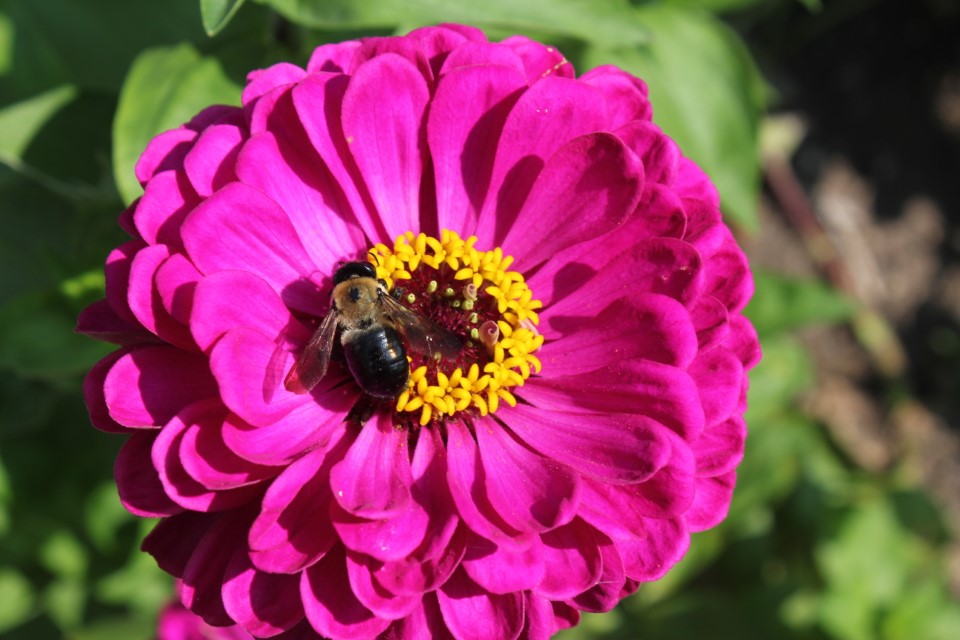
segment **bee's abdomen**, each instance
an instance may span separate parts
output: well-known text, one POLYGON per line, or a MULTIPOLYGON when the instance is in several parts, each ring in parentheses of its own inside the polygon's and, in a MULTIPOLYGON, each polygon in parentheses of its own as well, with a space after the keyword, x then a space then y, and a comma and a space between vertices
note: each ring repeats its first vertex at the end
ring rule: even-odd
POLYGON ((362 390, 369 395, 378 398, 395 398, 405 389, 410 371, 405 350, 397 333, 392 327, 380 326, 372 329, 360 331, 351 331, 343 336, 344 353, 349 370, 362 390))

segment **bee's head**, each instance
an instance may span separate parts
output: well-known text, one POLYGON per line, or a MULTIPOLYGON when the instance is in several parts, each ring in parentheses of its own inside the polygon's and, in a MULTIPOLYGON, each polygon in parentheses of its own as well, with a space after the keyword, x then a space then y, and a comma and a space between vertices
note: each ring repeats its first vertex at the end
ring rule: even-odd
POLYGON ((348 262, 342 264, 335 273, 333 281, 335 286, 351 278, 365 278, 376 279, 376 270, 374 266, 368 262, 348 262))

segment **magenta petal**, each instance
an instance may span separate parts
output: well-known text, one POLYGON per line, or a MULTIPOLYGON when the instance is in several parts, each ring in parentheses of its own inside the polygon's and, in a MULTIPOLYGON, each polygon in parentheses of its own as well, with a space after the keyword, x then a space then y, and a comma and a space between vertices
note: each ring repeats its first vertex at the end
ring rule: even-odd
POLYGON ((329 470, 345 450, 348 440, 344 440, 328 450, 315 449, 287 467, 271 484, 264 496, 259 514, 249 530, 249 545, 253 564, 259 569, 272 573, 296 573, 318 560, 336 543, 337 537, 328 514, 332 497, 329 486, 329 470))
POLYGON ((184 242, 191 259, 201 272, 208 275, 219 271, 230 270, 250 271, 264 279, 278 292, 287 305, 318 317, 326 311, 324 302, 318 294, 318 287, 310 279, 315 269, 289 219, 279 206, 259 191, 240 183, 232 183, 206 200, 191 213, 182 226, 184 242))
POLYGON ((381 411, 368 421, 342 460, 331 469, 330 483, 336 500, 344 510, 358 517, 376 519, 390 518, 405 511, 411 499, 410 488, 412 483, 406 431, 394 428, 390 414, 381 411))
POLYGON ((319 156, 308 140, 293 108, 292 96, 289 92, 278 107, 289 110, 289 117, 280 119, 281 125, 272 126, 273 130, 258 134, 245 145, 236 170, 242 181, 261 190, 286 212, 315 268, 319 274, 333 274, 339 261, 354 257, 359 249, 367 244, 362 231, 347 208, 343 205, 339 186, 333 183, 319 156))
POLYGON ((213 626, 226 626, 234 624, 224 607, 222 595, 222 586, 228 566, 235 554, 243 551, 243 537, 237 535, 237 531, 242 531, 248 526, 249 518, 245 513, 236 511, 227 513, 212 526, 196 547, 184 570, 181 592, 181 599, 184 605, 213 626))
POLYGON ((472 580, 490 593, 501 594, 528 590, 537 586, 543 578, 545 572, 544 551, 543 544, 536 537, 530 546, 523 550, 512 550, 501 548, 478 536, 472 534, 467 546, 468 551, 462 561, 463 568, 472 580))
POLYGON ((230 617, 250 633, 258 637, 270 637, 292 628, 305 617, 299 591, 300 578, 296 575, 275 574, 258 571, 251 563, 246 549, 239 545, 226 568, 222 590, 223 605, 230 617))
POLYGON ((463 44, 450 52, 444 61, 439 74, 441 83, 445 76, 454 75, 458 72, 469 68, 482 67, 505 67, 516 71, 523 88, 527 88, 526 71, 522 59, 513 50, 503 47, 496 43, 484 42, 471 42, 463 44))
POLYGON ((140 240, 131 240, 110 252, 105 263, 105 296, 109 305, 120 319, 130 325, 138 327, 142 326, 129 309, 127 294, 129 283, 131 265, 136 253, 147 246, 140 240))
POLYGON ((305 77, 306 73, 302 68, 292 64, 281 62, 265 69, 257 70, 248 74, 247 82, 242 94, 242 103, 248 112, 260 97, 281 86, 297 83, 305 77))
POLYGON ((743 366, 734 354, 724 348, 716 348, 706 352, 700 352, 687 371, 696 379, 708 427, 726 420, 737 408, 743 376, 743 366))
POLYGON ((634 499, 633 508, 636 512, 647 517, 664 518, 681 514, 689 508, 694 498, 696 480, 694 476, 695 468, 695 461, 687 443, 671 432, 665 432, 673 443, 673 454, 668 464, 663 467, 648 481, 633 485, 621 485, 611 488, 612 493, 620 492, 634 499))
POLYGON ((114 474, 121 503, 127 510, 136 515, 150 518, 170 516, 182 511, 182 507, 173 502, 164 491, 156 470, 151 463, 151 449, 157 436, 157 432, 143 432, 132 434, 118 453, 114 467, 114 474))
POLYGON ((160 268, 170 257, 170 253, 166 245, 154 245, 146 248, 137 253, 131 265, 130 280, 128 292, 128 302, 131 310, 142 325, 165 341, 186 351, 196 350, 196 345, 185 323, 171 316, 164 306, 160 291, 157 286, 156 277, 160 268))
POLYGON ((570 521, 575 515, 579 498, 579 476, 568 467, 534 453, 518 442, 494 421, 487 419, 476 423, 476 435, 486 480, 486 492, 491 504, 505 521, 518 530, 537 532, 547 531, 570 521))
POLYGON ((543 579, 533 592, 553 600, 565 600, 571 598, 596 585, 602 573, 602 559, 598 540, 594 530, 580 519, 576 519, 568 524, 543 534, 545 574, 543 579))
POLYGON ((315 74, 319 72, 336 72, 341 73, 353 68, 351 62, 361 43, 357 40, 352 40, 337 43, 323 44, 314 50, 308 62, 307 69, 310 74, 315 74))
POLYGON ((627 122, 624 126, 615 129, 615 133, 636 153, 642 158, 645 168, 645 176, 648 184, 669 185, 673 184, 678 168, 681 155, 676 143, 651 122, 643 121, 627 122))
POLYGON ((343 130, 355 161, 365 184, 386 228, 387 237, 392 238, 421 226, 419 196, 421 174, 424 160, 423 118, 429 98, 425 79, 412 63, 394 54, 384 54, 359 67, 351 79, 343 100, 343 130))
POLYGON ((110 354, 95 364, 86 375, 83 384, 84 398, 91 422, 96 428, 109 433, 130 433, 131 429, 116 422, 110 415, 104 394, 104 382, 109 371, 118 360, 125 355, 126 351, 121 349, 110 354))
POLYGON ((501 44, 511 48, 523 60, 527 75, 528 84, 533 85, 550 76, 557 76, 567 78, 573 77, 574 73, 573 67, 556 48, 536 42, 524 36, 516 35, 503 40, 501 44))
POLYGON ((645 520, 645 529, 634 538, 613 540, 619 554, 623 560, 625 572, 628 577, 641 582, 650 582, 662 577, 685 555, 690 543, 690 534, 681 517, 667 520, 650 519, 645 520))
POLYGON ((723 422, 706 429, 692 444, 691 448, 697 461, 697 475, 702 476, 717 476, 734 470, 739 464, 743 457, 745 441, 747 436, 747 428, 742 416, 735 414, 723 422))
POLYGON ((760 361, 762 354, 756 331, 748 319, 740 315, 730 317, 730 331, 724 340, 724 345, 736 354, 743 365, 745 371, 753 368, 760 361))
POLYGON ((554 620, 554 611, 551 601, 531 592, 526 592, 524 611, 525 625, 520 637, 526 640, 548 640, 558 630, 554 620))
POLYGON ((625 414, 578 414, 535 408, 528 405, 519 404, 503 416, 506 425, 529 446, 546 456, 571 467, 584 475, 602 479, 613 484, 644 482, 668 461, 673 448, 660 433, 664 427, 637 415, 625 414))
POLYGON ((566 247, 602 235, 621 224, 633 210, 640 198, 643 182, 643 164, 613 134, 597 133, 577 138, 561 148, 549 158, 524 202, 519 196, 508 202, 498 214, 513 223, 504 233, 497 233, 503 240, 501 246, 505 254, 523 256, 524 265, 537 265, 566 247), (514 208, 522 204, 513 221, 514 208))
POLYGON ((612 538, 632 538, 644 530, 646 517, 635 508, 636 499, 633 494, 617 490, 615 486, 586 478, 582 483, 581 506, 578 515, 592 526, 612 538))
POLYGON ((631 413, 648 417, 671 429, 686 440, 692 441, 703 431, 704 415, 695 381, 687 372, 677 367, 643 360, 631 360, 612 364, 599 372, 551 378, 531 378, 517 395, 541 409, 576 413, 631 413))
POLYGON ((172 419, 160 432, 152 448, 152 460, 164 489, 168 496, 175 502, 185 508, 194 511, 220 511, 240 506, 247 503, 261 491, 258 487, 248 486, 219 491, 211 491, 192 478, 183 467, 181 447, 184 433, 188 428, 206 420, 221 418, 226 412, 218 400, 208 399, 189 406, 172 419))
POLYGON ((256 329, 266 336, 284 334, 289 340, 296 340, 299 345, 305 344, 311 333, 292 317, 289 311, 283 304, 279 296, 266 281, 251 273, 242 271, 223 271, 203 278, 196 287, 190 325, 194 338, 203 350, 208 351, 218 338, 234 327, 246 327, 256 329))
POLYGON ((684 368, 692 361, 697 352, 697 339, 688 312, 680 303, 666 296, 655 294, 640 294, 614 300, 599 315, 555 316, 547 311, 540 318, 547 325, 540 330, 549 338, 537 354, 550 376, 585 374, 626 360, 644 359, 684 368))
POLYGON ((571 602, 580 610, 597 613, 610 611, 622 597, 621 593, 625 585, 626 577, 622 560, 613 542, 599 533, 595 533, 599 546, 602 563, 602 570, 596 585, 572 598, 571 602))
POLYGON ((150 244, 166 244, 178 249, 182 247, 180 228, 187 215, 201 200, 182 171, 166 171, 155 176, 146 186, 144 194, 139 200, 133 213, 133 220, 138 232, 150 244))
POLYGON ((485 472, 480 460, 480 453, 470 431, 460 422, 452 421, 447 425, 448 435, 447 449, 449 460, 447 480, 451 495, 460 516, 470 529, 499 546, 504 546, 514 549, 521 549, 530 544, 534 536, 529 532, 521 533, 505 522, 491 505, 485 490, 485 472))
POLYGON ((348 550, 346 557, 346 563, 349 580, 349 586, 358 600, 378 617, 390 620, 397 620, 410 614, 420 603, 422 595, 418 594, 399 596, 391 593, 378 584, 373 575, 373 571, 380 563, 366 555, 354 553, 348 550))
POLYGON ((372 639, 389 626, 390 621, 376 616, 359 602, 351 589, 343 587, 348 583, 345 554, 342 546, 336 546, 317 563, 308 568, 302 573, 301 586, 301 596, 307 618, 314 629, 323 636, 340 640, 351 640, 372 639))
POLYGON ((736 471, 731 471, 722 475, 708 478, 701 478, 697 479, 696 496, 690 509, 683 515, 691 532, 697 532, 712 528, 726 518, 736 481, 736 471))
POLYGON ((559 630, 571 628, 579 624, 581 617, 580 611, 564 603, 552 601, 551 603, 553 609, 555 629, 559 630))
POLYGON ((723 247, 708 258, 710 277, 706 285, 706 291, 724 303, 731 312, 737 312, 742 310, 752 296, 754 287, 746 257, 730 236, 730 232, 723 228, 727 237, 723 247))
POLYGON ((466 550, 466 543, 471 535, 465 527, 459 527, 449 536, 423 542, 437 547, 438 551, 432 554, 421 554, 426 558, 421 560, 416 557, 419 552, 400 560, 382 563, 375 571, 375 578, 382 587, 391 593, 399 595, 422 595, 436 589, 447 580, 460 564, 466 550))
POLYGON ((331 519, 340 538, 349 551, 367 555, 381 562, 396 561, 407 557, 417 549, 423 541, 428 524, 428 515, 420 505, 410 499, 402 510, 386 518, 371 520, 354 516, 335 504, 331 510, 331 519))
POLYGON ((431 593, 425 595, 421 602, 408 616, 394 622, 381 637, 384 640, 455 640, 443 620, 436 597, 431 593))
POLYGON ((629 122, 650 120, 652 116, 652 108, 647 97, 647 87, 643 81, 624 71, 610 65, 604 65, 591 70, 581 76, 581 81, 598 89, 605 98, 609 120, 606 129, 611 130, 629 122))
MULTIPOLYGON (((429 112, 427 131, 435 178, 439 229, 451 229, 463 233, 472 232, 489 185, 500 131, 508 113, 525 84, 522 75, 508 67, 487 65, 466 67, 446 74, 439 82, 429 112)), ((502 47, 487 44, 503 52, 502 47)))
POLYGON ((236 178, 234 167, 237 155, 246 133, 238 126, 231 124, 216 124, 205 129, 184 159, 184 169, 196 193, 202 197, 209 197, 212 193, 236 178))
POLYGON ((217 395, 216 383, 211 375, 204 357, 165 346, 145 346, 133 350, 118 359, 105 378, 104 387, 105 399, 112 418, 123 426, 139 427, 160 426, 166 423, 183 408, 196 401, 217 395))
POLYGON ((458 640, 487 640, 492 638, 511 640, 518 638, 523 626, 523 593, 512 593, 500 595, 489 593, 471 580, 464 570, 456 572, 437 592, 438 602, 446 625, 458 640))
POLYGON ((187 511, 162 519, 145 538, 141 546, 141 550, 153 556, 160 568, 177 578, 182 577, 189 559, 211 527, 224 516, 219 513, 199 513, 187 511))
POLYGON ((124 320, 115 312, 106 299, 102 299, 92 303, 83 310, 78 317, 76 332, 94 339, 121 345, 130 345, 147 342, 155 342, 160 340, 138 324, 131 324, 124 320))
POLYGON ((159 134, 150 141, 138 160, 135 169, 136 177, 143 186, 157 174, 165 170, 182 168, 183 159, 197 137, 197 132, 185 127, 181 127, 159 134))
MULTIPOLYGON (((186 327, 190 324, 193 304, 193 296, 197 283, 202 276, 183 254, 176 253, 164 262, 157 271, 155 279, 156 287, 159 293, 164 310, 175 320, 186 327)), ((190 344, 192 349, 197 346, 191 337, 190 344)))
POLYGON ((691 308, 691 318, 697 333, 700 350, 705 351, 724 341, 729 333, 729 317, 726 307, 717 299, 707 294, 697 299, 691 308))
POLYGON ((201 485, 212 490, 224 490, 248 485, 276 475, 280 470, 276 467, 255 464, 238 456, 226 446, 223 436, 223 424, 227 414, 224 408, 223 415, 208 413, 185 431, 180 447, 181 460, 184 470, 201 485))

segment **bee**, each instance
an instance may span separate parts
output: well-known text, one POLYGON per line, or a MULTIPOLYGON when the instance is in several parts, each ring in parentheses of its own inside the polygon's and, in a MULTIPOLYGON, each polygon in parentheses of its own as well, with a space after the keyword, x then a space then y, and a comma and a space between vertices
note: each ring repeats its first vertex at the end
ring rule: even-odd
POLYGON ((377 279, 374 265, 364 262, 349 262, 341 265, 335 273, 330 309, 286 376, 284 384, 288 390, 297 393, 306 393, 316 386, 327 372, 335 337, 338 329, 347 367, 358 385, 366 395, 378 400, 395 399, 407 386, 409 367, 406 348, 418 353, 454 361, 460 353, 461 343, 453 333, 404 306, 390 295, 383 280, 377 279))

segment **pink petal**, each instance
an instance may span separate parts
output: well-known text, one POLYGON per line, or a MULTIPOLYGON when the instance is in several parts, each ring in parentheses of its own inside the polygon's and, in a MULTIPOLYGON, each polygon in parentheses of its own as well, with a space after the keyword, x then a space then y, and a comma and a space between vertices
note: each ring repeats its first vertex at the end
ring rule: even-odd
POLYGON ((611 130, 624 124, 638 120, 650 120, 652 116, 652 108, 647 97, 647 86, 642 80, 612 65, 604 65, 595 68, 582 75, 580 81, 597 88, 605 97, 609 118, 606 129, 611 130))
POLYGON ((140 199, 133 213, 133 219, 137 230, 147 243, 154 244, 166 244, 177 249, 182 248, 182 239, 180 233, 180 229, 185 217, 202 201, 188 181, 186 174, 181 171, 165 171, 155 176, 146 186, 144 194, 140 199))
POLYGON ((243 546, 239 546, 226 568, 222 590, 224 608, 230 617, 250 633, 258 637, 270 637, 292 628, 305 617, 299 591, 300 578, 296 575, 275 574, 259 571, 251 564, 247 551, 243 546))
POLYGON ((523 36, 518 35, 504 39, 501 44, 510 47, 522 58, 527 72, 527 79, 529 84, 533 85, 550 76, 557 76, 567 78, 572 78, 574 74, 573 67, 555 47, 550 46, 539 43, 523 36))
POLYGON ((279 87, 296 83, 302 80, 307 75, 303 69, 290 63, 282 62, 263 69, 257 70, 248 74, 247 83, 243 91, 241 100, 246 112, 252 110, 253 106, 260 97, 279 87))
POLYGON ((233 511, 227 513, 212 526, 197 546, 184 570, 181 591, 181 599, 184 605, 213 626, 226 626, 235 624, 223 606, 222 588, 227 568, 236 553, 243 553, 243 536, 236 534, 248 527, 249 519, 245 513, 233 511))
POLYGON ((342 73, 352 68, 351 62, 357 50, 362 43, 358 40, 350 40, 338 43, 323 44, 314 50, 307 65, 307 69, 310 74, 315 75, 319 72, 335 72, 342 73))
MULTIPOLYGON (((189 326, 191 320, 194 292, 201 275, 183 254, 178 253, 173 255, 162 264, 156 273, 155 282, 164 310, 175 320, 184 325, 189 326)), ((192 348, 196 348, 196 343, 191 339, 192 348)))
POLYGON ((436 597, 431 593, 425 595, 421 603, 407 616, 393 623, 382 636, 382 640, 454 640, 443 620, 436 597))
POLYGON ((470 529, 498 545, 513 549, 522 549, 531 544, 534 536, 528 532, 521 533, 505 522, 492 506, 485 490, 485 472, 476 443, 466 426, 459 422, 452 421, 447 424, 448 439, 447 450, 449 459, 447 479, 453 501, 461 518, 470 529))
POLYGON ((331 519, 340 538, 349 551, 369 556, 381 562, 397 561, 406 558, 416 550, 423 542, 428 523, 428 515, 421 506, 410 500, 401 511, 388 517, 374 520, 356 517, 335 504, 331 510, 331 519))
POLYGON ((84 378, 83 388, 84 398, 91 422, 97 429, 110 433, 130 433, 130 429, 116 422, 110 415, 104 394, 104 381, 109 371, 118 360, 126 354, 128 350, 120 349, 110 354, 95 364, 93 366, 84 378))
POLYGON ((645 529, 634 538, 612 540, 623 561, 625 572, 628 577, 641 582, 648 582, 660 579, 685 555, 690 543, 690 534, 681 517, 667 520, 651 519, 645 520, 645 529))
POLYGON ((108 255, 105 266, 105 293, 106 299, 111 308, 122 321, 134 327, 142 326, 130 310, 127 299, 131 264, 137 252, 146 247, 145 243, 140 240, 131 240, 116 248, 108 255))
POLYGON ((368 238, 387 238, 383 225, 363 185, 363 181, 348 144, 341 121, 344 93, 350 80, 347 76, 333 73, 317 73, 308 77, 293 90, 294 105, 309 139, 332 176, 332 181, 342 189, 345 205, 340 205, 339 210, 352 212, 368 238))
MULTIPOLYGON (((499 43, 481 42, 469 42, 461 45, 449 53, 445 60, 439 74, 441 82, 448 75, 454 75, 458 71, 479 67, 487 67, 491 69, 501 66, 516 70, 522 83, 523 88, 527 88, 526 72, 523 61, 519 55, 511 49, 503 47, 499 43)), ((436 103, 436 93, 433 102, 436 103)))
POLYGON ((282 335, 300 348, 309 338, 310 332, 292 316, 277 294, 265 280, 251 273, 243 271, 222 271, 206 277, 199 282, 195 292, 190 327, 197 343, 204 351, 208 351, 218 339, 230 329, 237 327, 245 327, 255 329, 266 336, 282 335))
POLYGON ((344 439, 327 450, 320 448, 311 451, 285 469, 272 483, 264 495, 259 514, 250 528, 249 543, 251 560, 257 568, 272 573, 297 573, 318 560, 337 542, 337 535, 333 528, 328 512, 332 497, 329 485, 329 470, 340 458, 349 443, 349 439, 344 439))
POLYGON ((78 317, 76 332, 94 339, 121 345, 133 345, 146 342, 160 342, 157 337, 144 329, 139 323, 131 324, 124 320, 115 312, 106 299, 102 299, 92 303, 83 310, 78 317))
POLYGON ((260 491, 260 487, 248 486, 220 491, 211 491, 192 478, 183 467, 181 448, 184 433, 186 429, 211 418, 223 417, 225 410, 217 400, 209 399, 188 406, 176 416, 161 430, 152 447, 152 462, 157 471, 164 490, 172 500, 184 508, 194 511, 220 511, 240 506, 252 500, 260 491))
POLYGON ((180 446, 180 460, 186 473, 200 484, 208 489, 218 491, 249 485, 271 477, 279 473, 279 468, 255 464, 238 456, 226 446, 223 436, 223 425, 227 415, 226 409, 218 402, 220 411, 207 411, 201 415, 185 430, 180 446))
POLYGON ((411 499, 410 490, 412 482, 406 431, 394 428, 390 413, 379 411, 367 422, 343 459, 331 469, 330 482, 335 498, 343 509, 357 517, 375 519, 389 518, 405 511, 411 499))
POLYGON ((742 310, 753 295, 754 287, 746 258, 733 239, 728 237, 722 248, 708 258, 708 268, 707 272, 710 276, 705 288, 708 293, 723 302, 731 312, 737 312, 742 310))
POLYGON ((607 268, 602 269, 590 280, 560 299, 554 298, 547 303, 551 313, 561 315, 579 310, 599 312, 608 300, 640 292, 666 295, 686 305, 699 296, 703 286, 703 277, 700 256, 692 246, 680 240, 669 238, 652 238, 639 241, 625 253, 616 257, 607 268))
POLYGON ((598 372, 558 377, 531 378, 517 395, 533 405, 543 409, 579 413, 593 412, 612 413, 632 413, 648 417, 670 428, 686 440, 692 441, 703 431, 704 415, 696 383, 687 372, 677 367, 643 360, 631 360, 612 364, 598 372))
POLYGON ((616 135, 625 141, 628 147, 640 156, 643 161, 645 169, 645 176, 648 187, 652 183, 665 186, 673 184, 678 168, 681 156, 680 150, 670 137, 666 135, 652 122, 635 120, 627 123, 615 130, 616 135))
POLYGON ((136 163, 135 173, 141 185, 145 185, 157 174, 166 170, 182 168, 183 159, 197 137, 197 132, 184 127, 160 133, 152 139, 136 163))
POLYGON ((112 419, 125 426, 136 427, 160 426, 166 423, 183 408, 196 401, 217 395, 217 387, 203 356, 185 352, 168 346, 145 346, 134 349, 117 360, 105 378, 104 387, 105 400, 112 419))
POLYGON ((741 415, 734 414, 726 420, 707 429, 692 443, 691 447, 697 462, 697 476, 717 476, 734 470, 742 460, 747 432, 746 424, 741 415))
POLYGON ((724 345, 737 355, 742 364, 745 371, 752 369, 760 361, 762 354, 756 331, 748 319, 739 315, 735 315, 730 318, 730 330, 724 340, 724 345))
POLYGON ((379 562, 363 554, 354 553, 348 550, 346 557, 346 563, 349 580, 349 587, 360 602, 378 617, 390 620, 395 620, 405 617, 414 611, 420 603, 422 595, 418 594, 399 596, 391 593, 378 584, 373 576, 373 572, 379 562))
POLYGON ((704 295, 697 299, 691 309, 691 319, 697 332, 700 350, 704 351, 724 341, 729 333, 729 322, 727 309, 720 301, 710 295, 704 295))
POLYGON ((288 92, 281 101, 285 116, 268 131, 258 134, 246 144, 238 162, 237 171, 242 181, 262 191, 284 210, 295 228, 311 262, 319 274, 332 275, 341 260, 358 258, 358 250, 367 244, 362 231, 342 199, 339 186, 334 183, 315 150, 311 145, 293 107, 292 93, 288 92))
POLYGON ((247 134, 241 127, 231 124, 217 124, 209 127, 202 132, 193 147, 184 159, 184 169, 196 193, 203 198, 209 197, 214 192, 236 178, 234 167, 240 147, 247 134))
MULTIPOLYGON (((431 104, 427 126, 427 135, 434 167, 439 229, 451 229, 466 234, 472 232, 489 185, 500 132, 505 119, 525 84, 522 75, 506 66, 486 65, 465 67, 448 73, 440 80, 431 104)), ((490 46, 501 52, 505 50, 495 45, 470 45, 476 47, 490 46)))
POLYGON ((621 598, 626 579, 623 562, 613 542, 598 532, 594 533, 598 542, 602 563, 602 570, 597 582, 594 586, 572 598, 571 602, 580 610, 597 613, 611 611, 621 598))
POLYGON ((546 569, 544 559, 545 553, 543 544, 537 539, 525 550, 512 550, 501 548, 486 540, 475 535, 471 535, 467 548, 467 552, 462 561, 463 569, 471 579, 488 592, 498 594, 506 594, 517 591, 524 591, 536 587, 542 580, 546 569))
POLYGON ((197 349, 186 324, 172 317, 164 307, 160 292, 157 288, 155 281, 158 270, 170 257, 170 251, 166 245, 156 245, 145 248, 137 253, 131 265, 130 280, 128 292, 128 301, 130 309, 142 325, 165 341, 184 350, 193 351, 197 349))
POLYGON ((142 432, 131 435, 118 453, 114 467, 114 474, 121 503, 130 512, 141 517, 153 518, 169 516, 181 512, 182 508, 171 500, 164 491, 156 470, 151 463, 150 452, 157 435, 155 432, 142 432))
POLYGON ((477 422, 475 431, 486 480, 485 484, 487 497, 498 514, 512 527, 520 531, 544 532, 568 522, 574 517, 579 499, 579 476, 568 467, 534 453, 519 443, 494 421, 489 419, 477 422))
POLYGON ((465 554, 467 541, 471 535, 465 527, 458 527, 453 534, 433 540, 427 538, 422 545, 430 544, 438 549, 432 554, 416 552, 401 560, 382 563, 373 573, 377 583, 392 594, 421 596, 436 589, 443 584, 460 564, 465 554), (422 556, 422 560, 417 557, 422 556))
POLYGON ((619 485, 611 488, 610 493, 620 493, 633 499, 632 508, 640 515, 655 518, 666 518, 681 514, 689 508, 694 498, 696 480, 694 476, 695 468, 695 461, 687 443, 671 432, 664 432, 673 443, 673 454, 668 464, 663 467, 648 481, 633 485, 619 485))
POLYGON ((272 201, 260 192, 241 183, 232 183, 213 195, 191 213, 183 224, 184 243, 191 259, 200 271, 208 275, 219 271, 232 270, 249 271, 258 275, 270 284, 281 296, 288 306, 319 317, 325 310, 326 303, 318 293, 318 287, 310 278, 315 269, 286 214, 272 201))
POLYGON ((695 499, 689 510, 683 515, 690 531, 697 532, 712 528, 726 518, 736 482, 736 471, 731 471, 722 475, 708 478, 698 478, 695 499))
POLYGON ((458 640, 487 640, 492 638, 511 640, 518 638, 523 626, 523 593, 513 593, 498 595, 487 592, 468 577, 464 570, 456 572, 437 592, 437 596, 443 618, 448 628, 458 640))
POLYGON ((524 627, 520 637, 526 640, 548 640, 557 629, 554 620, 554 613, 551 601, 531 592, 525 592, 524 627))
POLYGON ((637 536, 645 529, 645 516, 634 507, 635 497, 630 493, 618 491, 616 487, 599 481, 585 479, 582 484, 581 506, 578 515, 593 527, 612 538, 629 538, 637 536))
MULTIPOLYGON (((523 256, 524 265, 535 266, 566 247, 599 236, 616 228, 627 218, 639 201, 643 183, 643 165, 613 134, 595 133, 572 140, 549 158, 530 190, 529 195, 512 193, 505 197, 503 206, 498 209, 498 236, 503 238, 500 245, 506 255, 523 256), (505 234, 500 229, 508 224, 505 234)), ((483 219, 477 231, 483 231, 483 219)))
POLYGON ((625 414, 572 414, 564 411, 546 410, 522 404, 504 412, 503 419, 507 426, 529 446, 545 456, 571 467, 583 475, 602 479, 613 484, 637 483, 647 480, 668 461, 672 450, 668 440, 660 434, 664 427, 637 415, 625 414))
POLYGON ((606 120, 602 99, 596 90, 576 81, 555 77, 548 77, 532 86, 520 96, 504 123, 486 199, 478 221, 477 236, 488 240, 492 245, 501 246, 505 231, 511 227, 514 219, 546 161, 565 144, 577 137, 601 130, 606 120))
POLYGON ((404 59, 413 65, 428 84, 433 82, 433 72, 427 56, 414 38, 410 37, 399 38, 386 36, 388 37, 374 37, 364 38, 351 61, 352 67, 352 72, 354 76, 368 64, 378 58, 394 55, 404 59))
POLYGON ((552 600, 565 600, 573 597, 597 584, 602 572, 602 559, 597 536, 591 527, 578 518, 563 526, 543 534, 545 574, 543 579, 534 590, 535 593, 552 600))
POLYGON ((352 77, 343 99, 343 131, 363 180, 379 213, 388 238, 393 238, 409 230, 417 230, 421 227, 419 193, 424 151, 423 120, 429 96, 425 80, 413 64, 395 54, 384 54, 361 66, 352 77))
POLYGON ((700 353, 687 370, 693 376, 697 384, 708 427, 724 421, 736 410, 740 395, 741 384, 744 376, 743 367, 738 358, 728 350, 721 348, 715 348, 709 351, 700 353))
POLYGON ((343 546, 336 546, 318 562, 308 568, 302 574, 301 585, 301 596, 307 618, 315 630, 323 636, 345 640, 356 640, 373 638, 389 626, 390 621, 376 616, 359 602, 351 589, 343 587, 348 581, 343 546))
POLYGON ((141 546, 141 550, 153 556, 160 569, 176 577, 182 577, 189 559, 211 527, 223 517, 221 513, 198 513, 189 511, 163 518, 145 538, 141 546))
POLYGON ((644 359, 684 368, 693 360, 697 350, 697 339, 688 313, 682 305, 671 298, 656 294, 638 294, 627 298, 614 299, 599 315, 555 316, 547 310, 542 316, 541 332, 547 337, 547 341, 537 354, 550 376, 574 375, 595 371, 625 360, 644 359))
POLYGON ((581 617, 580 611, 564 603, 558 602, 551 602, 554 616, 554 625, 557 630, 572 628, 579 624, 581 617))

